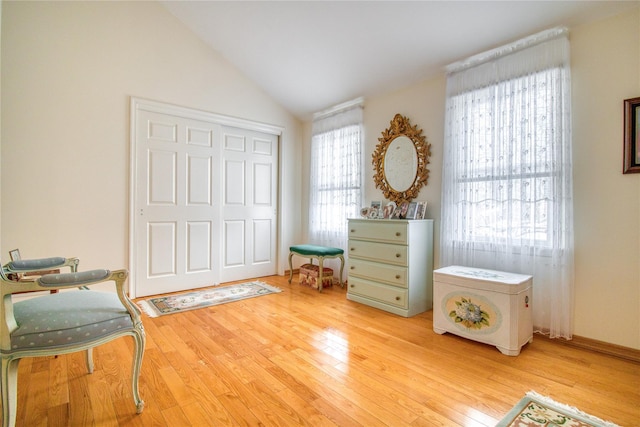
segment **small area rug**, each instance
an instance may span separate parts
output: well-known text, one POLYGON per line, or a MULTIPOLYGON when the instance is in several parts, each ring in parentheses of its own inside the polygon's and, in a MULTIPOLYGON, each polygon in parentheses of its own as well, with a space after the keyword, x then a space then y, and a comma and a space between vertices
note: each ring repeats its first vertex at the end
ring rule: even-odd
POLYGON ((553 401, 551 398, 541 395, 533 391, 529 391, 520 401, 495 427, 522 427, 539 426, 554 427, 559 426, 582 427, 621 427, 616 424, 602 420, 586 413, 574 407, 553 401))
POLYGON ((212 306, 264 295, 281 292, 281 289, 258 281, 250 282, 214 288, 162 297, 150 298, 137 303, 148 316, 153 317, 212 306))

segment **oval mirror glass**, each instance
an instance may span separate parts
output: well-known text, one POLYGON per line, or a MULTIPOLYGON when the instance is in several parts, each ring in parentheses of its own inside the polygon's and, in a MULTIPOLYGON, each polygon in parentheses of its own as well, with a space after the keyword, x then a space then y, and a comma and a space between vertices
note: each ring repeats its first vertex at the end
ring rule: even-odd
POLYGON ((416 176, 418 164, 418 159, 417 152, 413 143, 407 136, 398 136, 388 146, 384 159, 384 173, 389 186, 395 190, 401 192, 408 190, 412 185, 416 176))

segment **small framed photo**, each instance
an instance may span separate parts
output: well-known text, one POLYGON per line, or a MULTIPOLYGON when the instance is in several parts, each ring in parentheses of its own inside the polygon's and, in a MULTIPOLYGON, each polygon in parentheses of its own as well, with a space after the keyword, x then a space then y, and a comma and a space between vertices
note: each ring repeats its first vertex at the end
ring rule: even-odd
POLYGON ((370 209, 375 209, 379 211, 382 207, 382 203, 379 201, 372 201, 370 207, 372 208, 370 209))
POLYGON ((418 203, 416 202, 410 202, 408 206, 407 212, 405 218, 408 219, 416 219, 417 207, 418 203))
POLYGON ((640 97, 624 100, 624 147, 623 170, 623 174, 636 173, 640 173, 640 97))
POLYGON ((418 205, 416 209, 416 219, 424 219, 426 215, 426 212, 427 202, 418 202, 418 205))
POLYGON ((408 209, 409 203, 405 201, 406 202, 402 202, 399 206, 397 206, 393 215, 394 220, 395 219, 402 219, 406 218, 406 216, 408 209))
POLYGON ((394 210, 391 215, 390 218, 393 219, 401 219, 401 205, 396 205, 398 206, 395 206, 394 210))
POLYGON ((19 249, 12 249, 14 250, 10 250, 9 253, 11 261, 14 261, 21 260, 21 257, 19 249))
POLYGON ((392 201, 385 205, 385 206, 383 210, 383 218, 385 219, 389 219, 393 218, 394 213, 396 209, 396 203, 392 201))

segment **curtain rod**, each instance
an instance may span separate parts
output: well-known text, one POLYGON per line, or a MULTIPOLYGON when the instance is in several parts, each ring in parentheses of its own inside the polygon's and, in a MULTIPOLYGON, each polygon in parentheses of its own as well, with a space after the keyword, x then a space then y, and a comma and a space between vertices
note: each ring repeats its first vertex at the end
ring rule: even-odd
POLYGON ((525 49, 568 34, 568 29, 565 27, 556 27, 529 36, 503 46, 478 54, 472 56, 464 60, 450 64, 445 68, 447 74, 451 74, 465 70, 496 59, 525 49))
POLYGON ((358 107, 362 107, 364 100, 363 96, 337 105, 336 105, 327 109, 313 114, 313 120, 321 119, 350 109, 358 107))

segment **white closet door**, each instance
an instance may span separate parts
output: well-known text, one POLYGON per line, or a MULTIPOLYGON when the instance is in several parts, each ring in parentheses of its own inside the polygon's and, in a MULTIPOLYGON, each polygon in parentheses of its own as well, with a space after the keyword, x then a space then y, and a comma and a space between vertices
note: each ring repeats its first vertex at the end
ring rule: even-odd
POLYGON ((172 292, 213 285, 219 281, 220 235, 220 160, 220 125, 166 114, 141 111, 137 119, 136 140, 137 184, 135 190, 135 269, 136 297, 172 292))
POLYGON ((239 128, 225 126, 222 130, 223 167, 222 260, 221 278, 223 282, 276 274, 277 206, 278 136, 239 128))
POLYGON ((209 286, 222 282, 277 274, 278 146, 283 128, 132 97, 131 108, 132 133, 131 138, 130 293, 134 298, 209 286))

